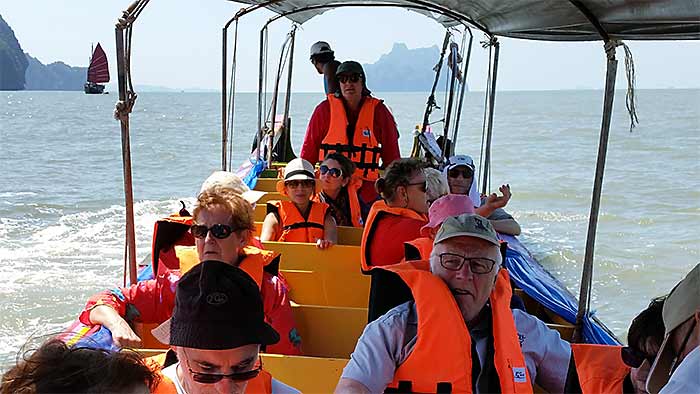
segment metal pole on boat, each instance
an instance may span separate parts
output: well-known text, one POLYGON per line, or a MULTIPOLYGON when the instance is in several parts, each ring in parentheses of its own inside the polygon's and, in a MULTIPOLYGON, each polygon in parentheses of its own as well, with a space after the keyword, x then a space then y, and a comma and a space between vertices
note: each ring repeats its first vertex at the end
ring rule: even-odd
POLYGON ((257 160, 261 158, 263 133, 261 121, 262 116, 262 105, 263 75, 263 56, 264 46, 263 42, 264 36, 264 29, 260 31, 259 60, 259 76, 258 81, 259 85, 258 90, 258 110, 257 117, 258 115, 257 124, 258 141, 257 146, 257 160))
POLYGON ((443 139, 441 148, 442 152, 441 163, 444 159, 444 158, 449 156, 449 152, 447 152, 450 123, 450 118, 454 100, 454 90, 457 73, 459 69, 457 65, 457 47, 451 45, 448 60, 448 68, 450 71, 450 81, 447 106, 445 112, 443 135, 443 139))
POLYGON ((291 39, 288 70, 284 112, 284 125, 283 146, 285 150, 284 161, 288 161, 287 153, 286 150, 289 142, 288 142, 291 137, 291 121, 289 121, 289 115, 291 95, 292 80, 293 62, 294 58, 295 38, 297 25, 294 25, 294 28, 291 33, 291 39))
POLYGON ((227 171, 227 139, 228 135, 227 116, 227 40, 228 23, 222 30, 222 49, 221 90, 221 105, 222 127, 222 171, 227 171))
POLYGON ((572 340, 577 343, 583 341, 583 322, 589 312, 593 273, 593 263, 595 242, 605 166, 609 133, 614 99, 617 64, 615 53, 617 42, 608 40, 605 45, 607 60, 606 78, 601 129, 596 168, 587 235, 577 315, 575 328, 572 340))
POLYGON ((484 170, 482 188, 481 193, 487 194, 488 190, 488 182, 490 175, 491 144, 492 138, 493 121, 495 101, 497 74, 499 56, 500 44, 494 36, 488 44, 494 47, 494 53, 493 66, 489 96, 488 121, 487 128, 486 145, 484 155, 483 166, 484 170))
POLYGON ((467 48, 467 54, 463 68, 462 77, 463 78, 460 95, 459 102, 456 111, 456 116, 454 128, 453 132, 452 145, 451 144, 452 150, 451 155, 454 155, 458 132, 461 115, 467 82, 467 75, 470 63, 471 53, 473 41, 473 35, 470 28, 465 25, 465 33, 469 33, 469 43, 467 48))

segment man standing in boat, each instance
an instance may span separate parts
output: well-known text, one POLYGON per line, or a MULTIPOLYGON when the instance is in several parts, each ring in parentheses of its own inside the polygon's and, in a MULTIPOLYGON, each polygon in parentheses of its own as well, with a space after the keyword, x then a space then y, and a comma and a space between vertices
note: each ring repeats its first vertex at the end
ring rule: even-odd
POLYGON ((328 153, 338 152, 350 158, 357 167, 356 174, 364 181, 358 192, 365 216, 372 203, 379 198, 373 184, 379 176, 379 169, 386 166, 400 157, 397 126, 393 116, 382 101, 371 96, 366 84, 366 76, 361 65, 354 61, 346 61, 339 65, 336 73, 340 86, 340 93, 328 94, 327 98, 316 107, 309 123, 300 156, 312 163, 321 162, 328 153))
POLYGON ((177 362, 162 369, 161 373, 163 378, 154 393, 158 394, 251 393, 280 393, 293 394, 299 391, 276 380, 264 370, 259 354, 262 346, 274 344, 280 340, 279 334, 265 322, 262 299, 255 281, 245 271, 224 262, 210 260, 198 264, 182 277, 177 286, 175 305, 172 317, 151 332, 161 342, 171 347, 177 357, 177 362))
POLYGON ((334 52, 326 41, 318 41, 311 46, 310 53, 310 61, 318 73, 324 75, 324 90, 325 94, 332 94, 339 91, 338 81, 336 75, 337 69, 340 63, 335 57, 334 52))
POLYGON ((531 393, 534 381, 548 392, 561 393, 565 390, 571 357, 571 346, 541 321, 523 311, 510 309, 511 291, 507 272, 501 268, 502 258, 497 234, 487 219, 475 214, 465 214, 446 219, 436 234, 430 261, 409 262, 380 268, 394 273, 411 289, 414 300, 401 304, 366 326, 336 388, 336 393, 368 393, 383 392, 388 388, 398 392, 418 392, 531 393))

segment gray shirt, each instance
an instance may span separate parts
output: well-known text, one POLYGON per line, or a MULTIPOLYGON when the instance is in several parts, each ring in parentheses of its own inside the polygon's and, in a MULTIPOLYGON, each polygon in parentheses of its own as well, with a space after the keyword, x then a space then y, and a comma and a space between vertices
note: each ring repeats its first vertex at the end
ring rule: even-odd
MULTIPOLYGON (((362 383, 373 393, 383 392, 386 387, 393 379, 395 371, 409 356, 416 344, 417 318, 414 301, 410 301, 394 308, 367 326, 359 340, 349 362, 343 372, 342 376, 362 383)), ((570 345, 560 337, 557 331, 549 329, 542 321, 520 310, 512 310, 513 315, 521 347, 531 379, 549 392, 563 392, 566 380, 571 354, 570 345)), ((489 332, 481 325, 470 330, 472 341, 475 346, 481 365, 485 365, 489 332)), ((476 379, 477 392, 487 378, 481 374, 476 379)))

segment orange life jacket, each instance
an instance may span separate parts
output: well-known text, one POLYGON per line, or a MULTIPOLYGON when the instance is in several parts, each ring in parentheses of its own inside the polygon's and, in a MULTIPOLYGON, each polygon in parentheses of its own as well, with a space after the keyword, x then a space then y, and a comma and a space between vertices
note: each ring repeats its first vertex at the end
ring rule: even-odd
MULTIPOLYGON (((262 369, 258 376, 248 381, 248 385, 246 387, 245 393, 265 394, 269 394, 273 391, 271 390, 272 382, 272 377, 270 373, 262 369)), ((177 389, 174 382, 160 372, 160 380, 157 387, 152 392, 152 394, 177 394, 177 389)), ((166 352, 158 355, 150 357, 146 360, 147 364, 151 369, 161 371, 165 358, 166 352)))
MULTIPOLYGON (((238 267, 247 273, 257 283, 259 288, 261 287, 264 267, 271 263, 279 254, 278 252, 263 250, 250 246, 246 246, 242 250, 245 256, 240 263, 238 267)), ((180 270, 182 276, 193 267, 200 262, 195 246, 175 246, 175 254, 177 258, 180 270)))
POLYGON ((415 239, 411 241, 404 242, 405 258, 407 260, 429 260, 433 247, 434 240, 429 237, 421 237, 415 239))
MULTIPOLYGON (((418 320, 417 339, 414 349, 405 361, 397 369, 389 388, 404 392, 426 393, 443 392, 450 387, 452 393, 472 393, 472 380, 471 339, 462 315, 453 295, 443 281, 428 271, 416 267, 425 266, 426 262, 417 262, 407 262, 374 269, 383 269, 397 273, 409 287, 414 297, 418 320)), ((512 292, 507 271, 502 269, 498 274, 495 287, 490 297, 492 312, 494 344, 494 364, 503 393, 533 393, 532 382, 520 346, 513 316, 509 305, 512 292)))
POLYGON ((161 274, 166 270, 178 269, 178 265, 168 265, 177 262, 170 259, 159 259, 161 250, 166 250, 175 245, 185 245, 190 246, 195 244, 194 237, 190 234, 189 229, 192 224, 193 220, 191 216, 182 216, 179 214, 174 214, 164 218, 160 219, 155 222, 153 232, 151 257, 152 255, 152 264, 154 276, 161 274))
POLYGON ((573 355, 581 389, 583 394, 594 394, 604 393, 619 394, 624 392, 623 389, 624 380, 631 370, 622 360, 621 353, 621 346, 617 346, 594 344, 571 344, 572 353, 573 355))
POLYGON ((330 119, 329 128, 320 146, 319 158, 321 162, 328 153, 337 152, 347 156, 357 167, 356 173, 364 180, 373 181, 379 178, 379 162, 381 151, 381 146, 378 142, 375 135, 374 118, 375 107, 382 101, 369 96, 364 97, 353 133, 353 141, 348 141, 347 129, 349 124, 343 100, 330 93, 327 97, 330 105, 330 119))
MULTIPOLYGON (((361 215, 361 211, 358 194, 358 190, 362 185, 362 179, 355 175, 353 175, 350 181, 346 187, 348 195, 350 211, 350 218, 352 222, 352 227, 363 227, 364 223, 361 215)), ((314 197, 312 201, 321 202, 319 192, 314 197)))
POLYGON ((268 213, 275 209, 270 207, 276 207, 279 216, 282 233, 278 240, 280 242, 299 242, 314 243, 316 240, 324 238, 324 225, 326 213, 328 208, 328 204, 317 202, 311 202, 311 208, 307 219, 304 218, 292 201, 268 201, 268 213))
POLYGON ((370 243, 373 237, 373 234, 376 229, 376 224, 382 216, 390 214, 410 218, 427 222, 428 220, 426 216, 418 213, 410 209, 404 208, 390 207, 382 200, 375 202, 371 208, 366 221, 363 232, 361 246, 361 268, 363 273, 368 273, 372 267, 372 263, 369 260, 370 243))

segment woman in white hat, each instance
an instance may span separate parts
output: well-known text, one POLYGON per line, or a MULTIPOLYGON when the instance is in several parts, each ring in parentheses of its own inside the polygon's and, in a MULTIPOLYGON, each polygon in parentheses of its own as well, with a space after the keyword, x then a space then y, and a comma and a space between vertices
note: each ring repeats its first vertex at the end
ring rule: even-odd
POLYGON ((328 204, 312 201, 316 187, 314 167, 311 163, 301 158, 297 158, 289 162, 284 170, 284 179, 278 182, 277 189, 280 193, 288 197, 291 201, 270 201, 267 206, 268 213, 264 221, 260 237, 262 241, 299 242, 315 243, 321 250, 329 247, 337 242, 337 227, 335 221, 328 211, 328 204))

